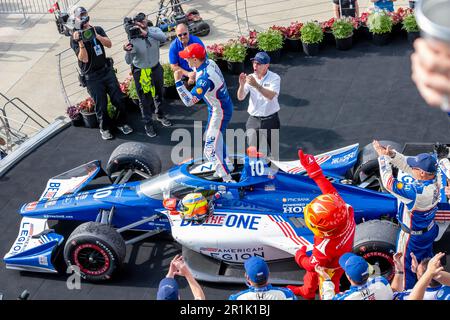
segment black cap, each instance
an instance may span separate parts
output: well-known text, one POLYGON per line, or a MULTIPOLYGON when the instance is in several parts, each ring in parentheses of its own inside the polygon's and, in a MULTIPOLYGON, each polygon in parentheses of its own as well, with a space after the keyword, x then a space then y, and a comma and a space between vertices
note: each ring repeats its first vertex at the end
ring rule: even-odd
POLYGON ((81 7, 77 7, 74 11, 74 16, 78 18, 83 14, 86 14, 87 12, 86 8, 79 6, 81 7))
POLYGON ((147 15, 146 17, 145 13, 141 12, 137 14, 136 14, 134 18, 135 21, 140 22, 146 19, 147 15))

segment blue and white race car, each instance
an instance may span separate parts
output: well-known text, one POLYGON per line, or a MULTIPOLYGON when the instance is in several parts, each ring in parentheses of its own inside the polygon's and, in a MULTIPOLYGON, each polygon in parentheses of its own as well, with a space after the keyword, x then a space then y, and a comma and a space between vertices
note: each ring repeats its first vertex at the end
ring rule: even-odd
MULTIPOLYGON (((171 168, 168 172, 160 174, 161 163, 148 144, 127 141, 114 150, 105 169, 101 168, 99 161, 92 161, 50 179, 40 199, 23 205, 20 211, 22 218, 18 237, 4 258, 7 268, 21 270, 56 273, 55 262, 58 256, 63 255, 65 263, 88 281, 108 280, 124 262, 127 246, 162 232, 168 232, 183 248, 183 254, 195 277, 201 280, 217 282, 242 282, 242 263, 251 256, 260 256, 270 263, 272 283, 300 283, 301 275, 292 258, 298 248, 304 245, 312 251, 313 236, 303 221, 303 208, 321 192, 315 183, 308 177, 298 161, 277 161, 266 158, 237 155, 230 157, 234 163, 233 179, 238 183, 224 183, 214 176, 213 165, 199 160, 191 160, 171 168), (210 215, 201 224, 185 220, 164 207, 163 200, 169 198, 180 199, 190 192, 200 192, 211 199, 210 215), (49 227, 49 221, 62 221, 67 220, 80 222, 65 241, 65 237, 49 227), (124 239, 123 232, 136 231, 134 238, 124 239)), ((358 143, 315 156, 317 161, 345 201, 353 206, 357 224, 354 251, 363 256, 372 264, 380 267, 380 272, 388 278, 392 277, 393 265, 392 259, 398 228, 396 222, 397 200, 388 193, 383 192, 378 175, 378 165, 375 152, 368 146, 360 150, 358 143)), ((442 238, 450 222, 450 207, 442 189, 442 198, 436 220, 441 228, 437 241, 442 238)), ((446 167, 438 172, 445 177, 446 167)), ((398 178, 409 178, 399 172, 398 178)))

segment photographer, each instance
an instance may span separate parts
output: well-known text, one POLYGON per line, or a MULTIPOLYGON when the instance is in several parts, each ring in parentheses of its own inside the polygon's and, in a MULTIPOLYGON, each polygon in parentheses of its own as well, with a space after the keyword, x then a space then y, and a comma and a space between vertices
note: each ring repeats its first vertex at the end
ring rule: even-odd
POLYGON ((79 67, 81 71, 80 80, 81 85, 87 87, 88 92, 95 102, 95 111, 99 124, 102 139, 107 140, 113 139, 112 128, 112 119, 108 116, 107 109, 108 102, 107 93, 113 105, 117 107, 119 114, 117 121, 117 128, 125 134, 129 134, 134 131, 130 126, 126 124, 126 115, 125 98, 120 89, 118 81, 113 68, 112 58, 106 58, 104 46, 111 48, 112 44, 102 27, 96 26, 94 27, 89 24, 89 17, 86 9, 82 7, 77 7, 74 12, 75 22, 75 30, 71 37, 71 46, 77 56, 79 67))
POLYGON ((156 118, 162 125, 167 127, 172 125, 170 121, 164 116, 162 109, 162 98, 164 81, 163 76, 164 72, 159 60, 160 55, 159 50, 160 43, 166 41, 166 36, 159 28, 150 26, 145 13, 139 13, 132 19, 124 18, 124 27, 127 32, 129 41, 123 48, 126 52, 125 61, 131 65, 131 69, 136 86, 136 90, 138 94, 140 107, 145 127, 146 134, 150 137, 156 136, 156 132, 153 124, 152 113, 156 113, 156 118))

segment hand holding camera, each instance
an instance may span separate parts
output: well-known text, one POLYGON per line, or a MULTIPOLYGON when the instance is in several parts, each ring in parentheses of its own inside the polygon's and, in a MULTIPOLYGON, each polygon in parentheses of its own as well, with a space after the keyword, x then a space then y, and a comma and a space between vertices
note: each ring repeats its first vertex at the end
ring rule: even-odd
POLYGON ((132 50, 133 46, 133 44, 129 43, 128 43, 123 46, 123 50, 128 52, 132 50))

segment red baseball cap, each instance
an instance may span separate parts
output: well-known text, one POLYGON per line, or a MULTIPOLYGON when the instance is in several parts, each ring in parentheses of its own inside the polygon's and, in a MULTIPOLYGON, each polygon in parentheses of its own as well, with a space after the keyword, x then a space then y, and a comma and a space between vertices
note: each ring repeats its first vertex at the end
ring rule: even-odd
POLYGON ((185 48, 183 51, 179 52, 179 56, 184 59, 191 58, 204 59, 206 55, 206 52, 205 48, 201 45, 197 43, 193 43, 185 48))

